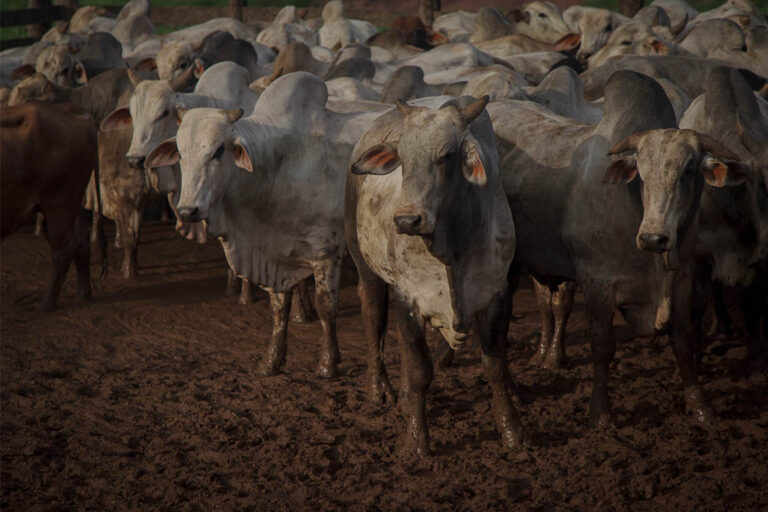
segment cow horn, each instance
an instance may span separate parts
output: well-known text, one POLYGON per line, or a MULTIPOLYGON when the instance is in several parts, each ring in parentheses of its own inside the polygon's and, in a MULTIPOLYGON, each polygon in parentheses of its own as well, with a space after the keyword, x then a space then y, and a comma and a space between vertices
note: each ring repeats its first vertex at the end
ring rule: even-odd
POLYGON ((612 155, 620 153, 627 151, 636 151, 638 143, 642 134, 634 134, 627 137, 615 145, 608 151, 607 155, 612 155))
POLYGON ((459 115, 464 123, 465 127, 470 125, 483 111, 489 101, 489 95, 484 95, 483 97, 472 102, 459 111, 459 115))
POLYGON ((688 13, 685 13, 683 18, 681 22, 674 26, 669 27, 672 34, 675 35, 679 34, 686 26, 688 22, 688 13))
POLYGON ((195 66, 193 65, 187 67, 184 71, 175 77, 169 80, 169 84, 172 90, 178 92, 182 91, 192 84, 194 80, 194 76, 195 66))
POLYGON ((398 99, 396 105, 396 106, 400 113, 405 117, 406 117, 415 110, 415 108, 402 99, 398 99))
POLYGON ((176 113, 176 114, 178 122, 180 122, 183 118, 183 117, 189 109, 184 107, 180 104, 175 105, 176 113))
POLYGON ((720 142, 705 134, 697 133, 700 144, 700 149, 714 156, 730 160, 740 160, 740 158, 732 151, 720 142))
POLYGON ((242 117, 244 112, 243 109, 238 108, 238 109, 225 110, 225 112, 230 121, 234 123, 242 117))
POLYGON ((141 76, 135 71, 133 69, 127 68, 126 73, 131 84, 134 88, 142 81, 141 76))

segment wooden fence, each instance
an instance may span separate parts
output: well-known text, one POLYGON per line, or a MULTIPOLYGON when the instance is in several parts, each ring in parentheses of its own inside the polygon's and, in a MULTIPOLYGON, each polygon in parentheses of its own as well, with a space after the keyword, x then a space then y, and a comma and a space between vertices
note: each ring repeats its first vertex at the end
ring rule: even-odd
POLYGON ((76 2, 68 1, 63 5, 53 5, 51 0, 30 0, 30 7, 26 9, 0 11, 0 27, 28 26, 28 36, 24 38, 19 38, 0 41, 0 50, 32 44, 41 37, 54 21, 67 21, 77 7, 76 2))

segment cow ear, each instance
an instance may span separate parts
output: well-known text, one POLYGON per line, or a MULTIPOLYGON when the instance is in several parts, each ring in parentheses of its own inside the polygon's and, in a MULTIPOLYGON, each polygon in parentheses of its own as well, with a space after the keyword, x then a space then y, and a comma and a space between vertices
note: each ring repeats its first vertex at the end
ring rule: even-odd
POLYGON ((11 74, 11 78, 18 80, 22 80, 29 77, 35 73, 35 67, 31 64, 24 64, 17 67, 13 70, 11 74))
POLYGON ((254 172, 253 164, 247 151, 240 141, 235 140, 233 143, 233 153, 234 161, 236 166, 250 172, 254 172))
POLYGON ((152 169, 158 167, 171 166, 175 164, 179 161, 179 155, 175 137, 171 137, 159 145, 150 152, 146 159, 145 167, 152 169))
POLYGON ((100 128, 103 131, 114 131, 132 127, 132 118, 128 108, 121 108, 112 112, 105 117, 101 123, 100 128))
POLYGON ((577 33, 568 33, 553 44, 553 50, 557 52, 564 52, 572 50, 578 47, 580 43, 581 34, 577 33))
POLYGON ((76 61, 74 65, 75 82, 82 85, 86 84, 88 81, 88 76, 84 66, 80 61, 76 61))
POLYGON ((733 160, 718 159, 707 155, 702 161, 700 169, 704 176, 706 183, 715 187, 732 186, 740 184, 745 182, 749 175, 749 167, 741 162, 733 160))
POLYGON ((195 59, 193 64, 194 70, 193 72, 195 77, 199 79, 205 71, 205 67, 203 62, 201 59, 197 58, 198 59, 195 59))
POLYGON ((605 184, 615 184, 630 183, 636 176, 638 172, 637 167, 637 162, 634 156, 618 158, 609 165, 604 174, 602 182, 605 184))
POLYGON ((462 145, 462 169, 465 179, 473 185, 484 186, 487 181, 487 175, 484 165, 482 161, 480 147, 476 140, 465 139, 462 145))
POLYGON ((514 22, 519 22, 524 20, 525 18, 524 14, 522 10, 518 8, 514 8, 509 10, 506 15, 508 20, 514 22))
POLYGON ((390 173, 396 169, 400 164, 400 160, 396 149, 388 143, 383 143, 374 146, 363 153, 351 167, 352 174, 361 175, 369 174, 376 175, 385 175, 390 173))
POLYGON ((668 46, 659 40, 657 39, 652 39, 648 44, 651 50, 656 54, 668 54, 670 50, 668 46))
POLYGON ((136 71, 141 72, 150 72, 156 70, 157 66, 155 58, 151 57, 148 57, 137 62, 133 67, 136 71))

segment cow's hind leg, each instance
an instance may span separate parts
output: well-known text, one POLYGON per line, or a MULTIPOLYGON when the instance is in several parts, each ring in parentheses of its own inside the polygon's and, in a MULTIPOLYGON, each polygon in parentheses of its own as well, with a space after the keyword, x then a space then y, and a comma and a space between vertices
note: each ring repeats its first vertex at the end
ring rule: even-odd
MULTIPOLYGON (((75 227, 68 225, 68 219, 61 215, 46 216, 43 226, 43 232, 50 245, 52 256, 52 267, 51 278, 40 307, 41 312, 49 312, 55 309, 70 265, 75 254, 78 242, 75 232, 75 227)), ((79 221, 75 219, 75 224, 79 221)))
POLYGON ((549 348, 543 363, 546 368, 561 368, 565 366, 566 359, 565 354, 565 338, 568 320, 573 308, 575 292, 575 283, 572 281, 564 281, 558 285, 557 290, 551 295, 551 305, 554 318, 554 328, 549 348))
POLYGON ((521 444, 522 425, 511 399, 512 382, 508 369, 506 349, 507 332, 509 321, 508 317, 510 308, 507 303, 508 298, 499 298, 492 303, 484 314, 478 316, 478 331, 481 339, 482 357, 485 373, 493 394, 493 406, 498 428, 501 435, 503 444, 508 448, 515 448, 521 444))
POLYGON ((120 241, 123 247, 124 255, 122 266, 122 274, 124 278, 134 278, 137 274, 137 256, 139 241, 140 225, 143 208, 134 210, 123 216, 118 226, 120 233, 120 241))
POLYGON ((318 315, 313 303, 310 287, 309 279, 306 279, 297 285, 296 290, 298 293, 298 300, 294 301, 291 316, 292 321, 299 323, 310 323, 317 319, 318 315))
POLYGON ((341 274, 341 260, 342 256, 338 254, 328 256, 314 263, 314 268, 316 303, 323 331, 321 342, 318 370, 319 375, 325 378, 334 378, 338 376, 338 364, 340 360, 340 353, 338 347, 336 327, 338 308, 338 292, 341 274))
POLYGON ((260 375, 268 376, 275 375, 285 362, 287 349, 287 328, 291 302, 291 292, 283 293, 277 293, 269 290, 270 304, 273 316, 273 329, 271 342, 257 370, 260 375))
POLYGON ((529 363, 536 365, 542 365, 544 362, 549 351, 554 330, 554 317, 552 309, 552 292, 549 287, 540 283, 532 277, 535 290, 535 294, 541 319, 541 332, 538 346, 535 353, 529 363))
POLYGON ((238 285, 240 284, 240 280, 234 272, 229 266, 227 269, 226 279, 225 296, 229 297, 234 296, 238 294, 238 285))
POLYGON ((248 305, 253 303, 254 301, 253 287, 251 282, 246 278, 240 278, 241 287, 239 301, 240 305, 248 305))
POLYGON ((406 450, 421 455, 429 455, 429 436, 426 421, 426 394, 433 377, 432 363, 426 341, 424 329, 424 321, 409 302, 401 296, 396 296, 396 309, 403 364, 407 371, 403 372, 407 387, 404 394, 407 402, 406 450))
POLYGON ((73 234, 73 242, 75 246, 74 258, 77 275, 77 300, 91 300, 92 294, 90 276, 90 228, 93 222, 93 212, 89 210, 81 209, 75 227, 73 234))

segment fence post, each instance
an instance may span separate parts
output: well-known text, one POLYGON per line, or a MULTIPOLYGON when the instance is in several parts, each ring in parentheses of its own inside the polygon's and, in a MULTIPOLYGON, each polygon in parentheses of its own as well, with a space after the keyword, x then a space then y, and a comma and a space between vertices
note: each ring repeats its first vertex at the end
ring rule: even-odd
POLYGON ((237 19, 239 21, 243 21, 243 6, 246 0, 228 0, 228 2, 230 13, 230 17, 237 19))
MULTIPOLYGON (((42 37, 48 29, 49 25, 42 23, 38 23, 36 24, 31 24, 27 26, 28 37, 38 39, 42 37)), ((35 8, 40 8, 50 4, 50 0, 28 0, 28 6, 30 9, 35 8)))

